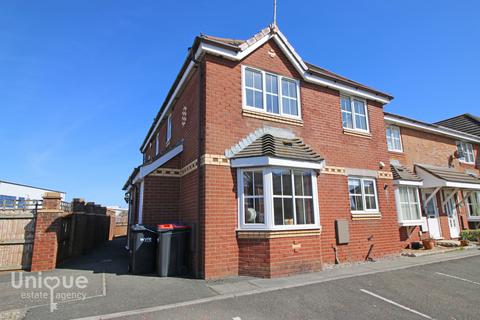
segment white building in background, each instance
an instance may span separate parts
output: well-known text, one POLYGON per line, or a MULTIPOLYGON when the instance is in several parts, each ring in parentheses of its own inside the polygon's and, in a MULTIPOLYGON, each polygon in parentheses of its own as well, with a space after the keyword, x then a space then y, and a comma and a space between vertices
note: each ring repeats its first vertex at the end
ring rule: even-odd
POLYGON ((0 180, 0 206, 4 199, 8 201, 17 200, 41 200, 44 193, 49 192, 59 192, 64 202, 65 198, 66 192, 48 189, 31 186, 22 184, 4 181, 0 180))

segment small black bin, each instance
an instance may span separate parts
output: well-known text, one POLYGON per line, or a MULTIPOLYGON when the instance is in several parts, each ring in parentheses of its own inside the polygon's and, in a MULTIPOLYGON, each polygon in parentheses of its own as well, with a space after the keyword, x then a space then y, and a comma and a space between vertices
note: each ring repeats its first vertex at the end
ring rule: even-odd
POLYGON ((138 225, 132 225, 131 230, 130 255, 129 266, 129 272, 133 274, 150 274, 155 272, 156 251, 157 239, 157 234, 154 227, 136 224, 138 225))
POLYGON ((161 224, 157 226, 158 237, 157 252, 157 274, 162 277, 184 275, 188 273, 187 260, 188 262, 190 227, 185 225, 173 224, 161 224))

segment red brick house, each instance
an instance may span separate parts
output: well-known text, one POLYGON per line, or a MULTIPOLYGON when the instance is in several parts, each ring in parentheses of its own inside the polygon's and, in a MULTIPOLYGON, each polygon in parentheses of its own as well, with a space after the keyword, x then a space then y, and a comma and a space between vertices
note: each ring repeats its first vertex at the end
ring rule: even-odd
POLYGON ((420 231, 426 232, 422 237, 430 236, 436 239, 459 239, 461 230, 472 228, 478 228, 480 220, 480 174, 478 158, 480 137, 466 132, 462 132, 436 124, 430 124, 385 112, 387 144, 391 161, 394 179, 398 218, 402 243, 407 247, 411 241, 419 240, 420 231))
POLYGON ((133 171, 124 188, 130 198, 130 223, 152 224, 176 221, 192 224, 193 228, 191 269, 196 277, 215 278, 236 275, 271 277, 318 270, 326 263, 365 260, 398 253, 401 249, 392 174, 389 164, 391 156, 387 149, 383 106, 393 99, 390 95, 368 87, 306 62, 301 58, 275 25, 244 41, 202 35, 196 38, 180 71, 141 147, 145 162, 133 171))

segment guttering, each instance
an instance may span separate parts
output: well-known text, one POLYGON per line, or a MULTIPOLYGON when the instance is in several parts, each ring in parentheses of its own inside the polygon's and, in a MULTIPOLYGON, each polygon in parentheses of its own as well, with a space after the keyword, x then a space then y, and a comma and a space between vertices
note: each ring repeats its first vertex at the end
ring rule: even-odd
POLYGON ((183 151, 183 144, 179 144, 179 145, 167 152, 159 158, 151 163, 146 165, 140 166, 139 171, 136 176, 132 179, 132 183, 130 184, 134 184, 138 182, 143 180, 146 176, 179 154, 183 151))
POLYGON ((273 39, 294 66, 297 71, 305 81, 325 87, 334 89, 347 94, 353 95, 385 104, 389 103, 393 98, 388 98, 351 86, 334 81, 327 78, 315 75, 312 72, 303 60, 289 43, 285 36, 278 29, 274 33, 270 33, 255 42, 242 51, 231 49, 224 46, 215 45, 210 41, 203 41, 206 39, 197 38, 191 50, 194 50, 198 42, 198 48, 196 49, 180 79, 164 108, 160 116, 156 118, 156 122, 148 137, 140 149, 143 153, 147 146, 166 114, 169 110, 179 91, 185 83, 196 62, 206 53, 210 54, 234 61, 240 61, 256 50, 271 39, 273 39))
POLYGON ((416 186, 420 187, 423 186, 423 181, 419 181, 405 180, 394 180, 394 185, 411 186, 416 186))
POLYGON ((442 135, 480 144, 480 139, 473 136, 456 131, 452 129, 446 129, 432 125, 428 124, 422 124, 422 123, 401 117, 401 118, 392 114, 384 114, 384 120, 388 122, 396 125, 401 126, 412 128, 428 132, 442 135))
POLYGON ((306 161, 285 159, 264 156, 260 157, 240 158, 232 159, 230 163, 232 168, 240 168, 257 167, 272 166, 289 167, 309 169, 320 170, 325 168, 324 161, 318 163, 306 161))

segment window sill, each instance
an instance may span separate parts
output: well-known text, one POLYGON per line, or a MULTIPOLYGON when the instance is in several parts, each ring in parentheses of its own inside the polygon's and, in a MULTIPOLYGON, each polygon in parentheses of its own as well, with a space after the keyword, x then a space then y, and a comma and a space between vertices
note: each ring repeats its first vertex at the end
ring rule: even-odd
POLYGON ((352 211, 351 216, 352 214, 352 220, 372 220, 381 219, 381 217, 382 217, 380 212, 376 212, 354 213, 352 211))
POLYGON ((321 228, 316 227, 316 228, 301 230, 241 230, 237 230, 237 239, 270 239, 279 238, 294 237, 317 236, 321 235, 321 228))
POLYGON ((480 222, 480 216, 468 216, 467 219, 468 221, 479 222, 480 222))
POLYGON ((279 116, 262 112, 252 110, 248 109, 242 109, 242 115, 246 117, 256 118, 257 119, 266 120, 279 123, 289 124, 299 126, 303 126, 303 120, 299 119, 290 118, 290 117, 279 116))
POLYGON ((470 162, 459 160, 459 163, 463 165, 475 166, 475 162, 470 162))
POLYGON ((396 150, 388 150, 389 153, 396 154, 404 154, 403 149, 402 151, 396 150))
POLYGON ((345 135, 349 135, 359 137, 365 138, 372 139, 372 136, 370 132, 355 130, 343 128, 343 132, 345 135))

